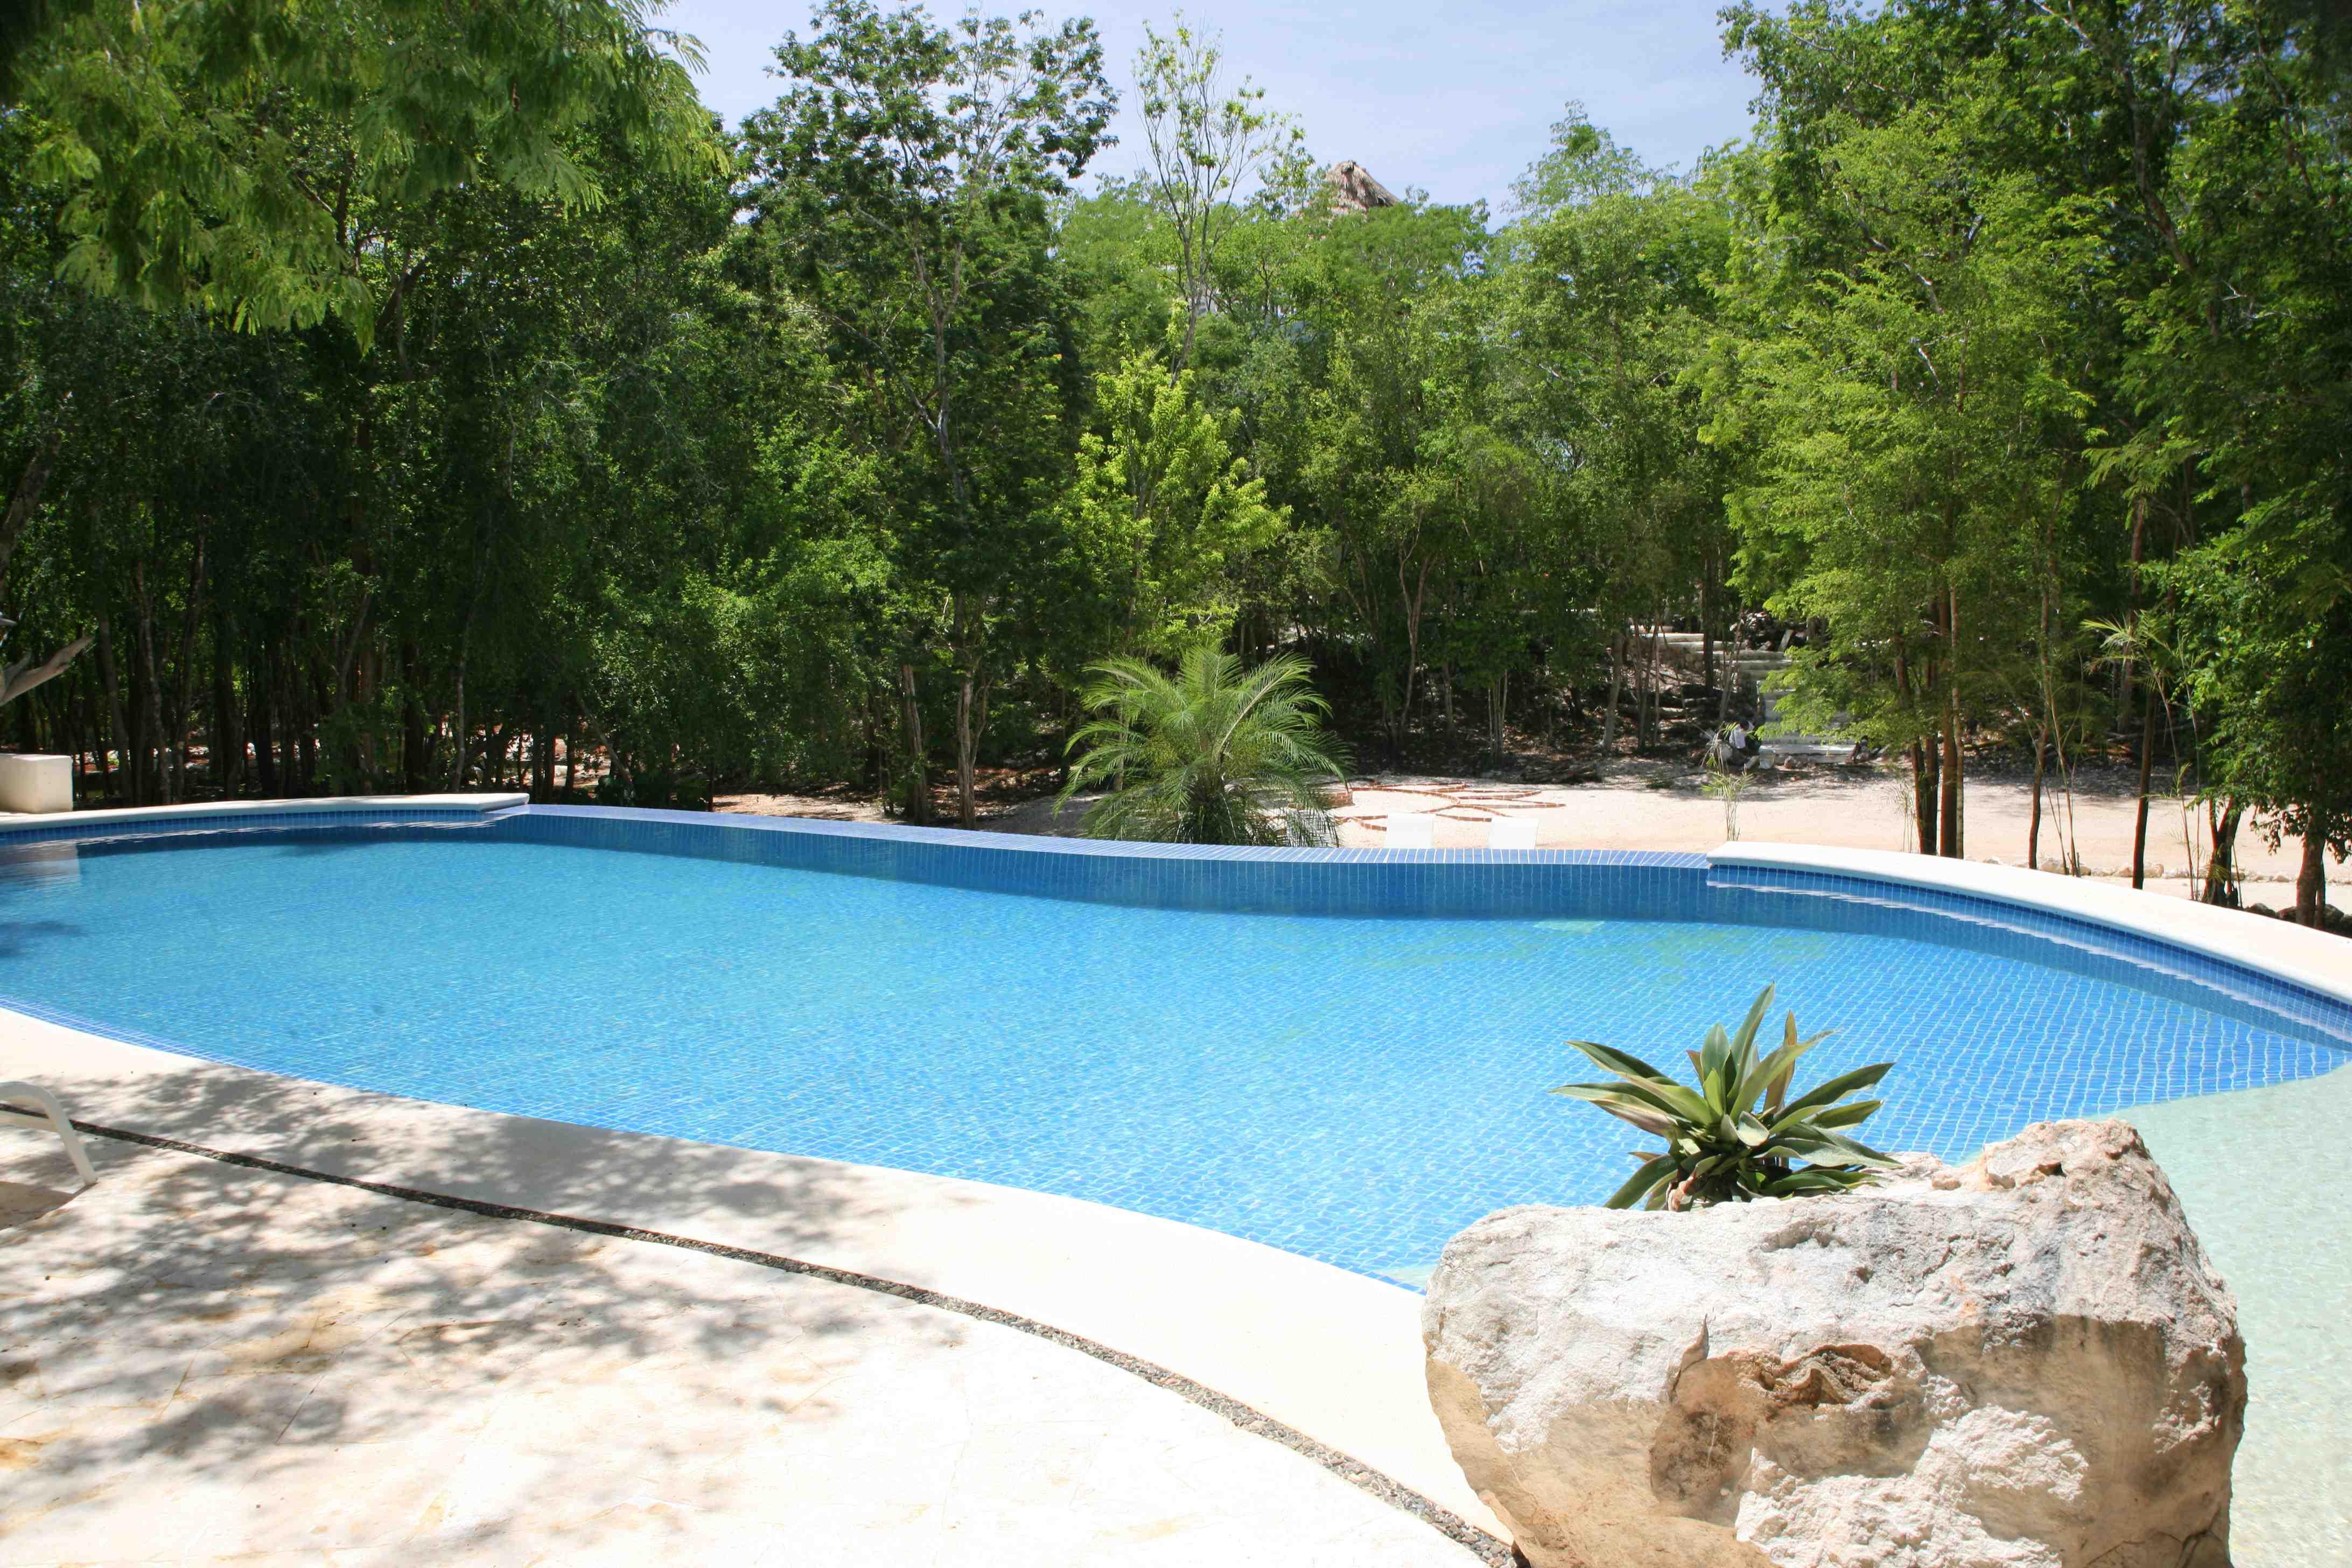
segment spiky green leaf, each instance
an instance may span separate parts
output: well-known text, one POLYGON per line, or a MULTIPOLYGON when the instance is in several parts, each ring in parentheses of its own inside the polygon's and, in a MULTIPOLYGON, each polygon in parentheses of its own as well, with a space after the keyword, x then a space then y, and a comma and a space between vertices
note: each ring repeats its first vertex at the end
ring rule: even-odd
POLYGON ((1584 1053, 1606 1070, 1623 1077, 1635 1078, 1653 1082, 1671 1082, 1669 1076, 1641 1058, 1631 1054, 1593 1041, 1572 1039, 1568 1044, 1584 1053))
POLYGON ((1732 1043, 1733 1052, 1740 1063, 1743 1075, 1752 1059, 1753 1045, 1762 1020, 1771 1005, 1776 990, 1773 984, 1768 984, 1758 994, 1732 1043))
POLYGON ((1646 1161, 1606 1202, 1604 1206, 1613 1209, 1627 1208, 1654 1190, 1662 1181, 1674 1173, 1676 1163, 1669 1153, 1646 1161))
POLYGON ((1882 1062, 1864 1067, 1830 1079, 1784 1107, 1775 1122, 1776 1128, 1803 1117, 1809 1110, 1830 1105, 1850 1094, 1874 1085, 1893 1068, 1892 1062, 1882 1062))

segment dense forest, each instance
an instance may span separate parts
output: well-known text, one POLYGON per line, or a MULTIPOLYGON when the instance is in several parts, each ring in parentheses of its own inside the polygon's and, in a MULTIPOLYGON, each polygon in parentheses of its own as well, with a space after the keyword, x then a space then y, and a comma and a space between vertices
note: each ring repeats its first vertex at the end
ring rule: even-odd
POLYGON ((1653 167, 1571 106, 1500 213, 1391 194, 1322 150, 1202 35, 1173 24, 1132 62, 1108 60, 1086 19, 950 17, 832 0, 776 47, 777 100, 731 131, 696 100, 690 52, 632 0, 345 1, 46 0, 0 30, 0 606, 13 616, 0 739, 89 758, 87 800, 509 786, 625 804, 700 804, 719 787, 856 783, 912 820, 971 819, 989 769, 1060 764, 1090 666, 1111 656, 1303 655, 1360 759, 1473 765, 1529 738, 1601 752, 1659 747, 1668 685, 1647 627, 1701 632, 1708 669, 1760 615, 1801 632, 1786 713, 1865 738, 1909 770, 1922 851, 1961 854, 1969 770, 1999 754, 2055 788, 2088 762, 2129 761, 2142 790, 2196 792, 2222 851, 2245 829, 2304 836, 2303 918, 2325 903, 2321 854, 2352 849, 2352 36, 2324 0, 1822 0, 1724 11, 1721 42, 1758 82, 1753 134, 1685 171, 1653 167), (1146 134, 1107 141, 1122 98, 1146 134))

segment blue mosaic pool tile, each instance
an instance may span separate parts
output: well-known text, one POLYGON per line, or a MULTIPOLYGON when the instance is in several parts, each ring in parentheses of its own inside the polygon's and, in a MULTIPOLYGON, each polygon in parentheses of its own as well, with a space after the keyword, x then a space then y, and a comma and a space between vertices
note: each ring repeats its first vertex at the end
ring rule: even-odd
POLYGON ((0 991, 44 1016, 256 1068, 512 1112, 1038 1187, 1216 1227, 1383 1277, 1413 1277, 1459 1226, 1508 1202, 1596 1202, 1622 1178, 1632 1130, 1544 1091, 1591 1068, 1560 1043, 1573 1035, 1609 1039, 1669 1060, 1771 979, 1805 1025, 1840 1029, 1810 1060, 1824 1075, 1885 1057, 1897 1061, 1872 1140, 1958 1158, 2032 1120, 2306 1077, 2343 1064, 2352 1009, 2287 982, 2100 924, 1857 879, 1710 868, 1702 857, 1655 853, 1194 850, 681 814, 542 808, 485 819, 369 815, 176 833, 160 841, 0 842, 0 991))

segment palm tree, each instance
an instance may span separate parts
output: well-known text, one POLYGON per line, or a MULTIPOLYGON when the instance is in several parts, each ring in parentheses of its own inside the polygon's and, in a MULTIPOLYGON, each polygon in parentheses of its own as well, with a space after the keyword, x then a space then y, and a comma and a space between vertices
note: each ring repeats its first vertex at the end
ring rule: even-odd
POLYGON ((1327 788, 1345 773, 1346 754, 1321 727, 1329 707, 1308 687, 1307 661, 1283 655, 1245 672, 1239 659, 1209 646, 1187 653, 1173 676, 1140 658, 1119 658, 1093 666, 1081 700, 1098 716, 1072 737, 1070 750, 1088 748, 1071 771, 1063 801, 1091 784, 1108 784, 1111 791, 1087 811, 1082 828, 1088 837, 1209 844, 1328 842, 1327 788))

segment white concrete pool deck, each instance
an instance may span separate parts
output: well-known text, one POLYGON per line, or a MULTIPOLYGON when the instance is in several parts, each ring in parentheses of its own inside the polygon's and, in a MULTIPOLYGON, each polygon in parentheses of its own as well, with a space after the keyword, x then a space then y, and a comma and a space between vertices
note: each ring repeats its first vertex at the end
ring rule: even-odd
MULTIPOLYGON (((99 1185, 0 1238, 0 1564, 342 1549, 436 1561, 598 1559, 754 1562, 887 1561, 1474 1563, 1472 1551, 1309 1458, 1086 1352, 951 1310, 721 1258, 461 1213, 98 1137, 99 1185), (436 1355, 474 1337, 541 1345, 519 1370, 453 1351, 446 1390, 406 1337, 423 1326, 436 1355), (841 1391, 803 1420, 793 1398, 750 1392, 793 1379, 841 1391), (784 1548, 809 1525, 832 1545, 797 1555, 784 1548), (772 1557, 740 1554, 755 1531, 772 1557)), ((1041 1193, 481 1112, 221 1067, 0 1013, 0 1078, 41 1080, 83 1121, 373 1183, 625 1226, 829 1266, 1028 1318, 1171 1371, 1368 1467, 1486 1531, 1498 1529, 1454 1468, 1423 1394, 1415 1293, 1222 1234, 1041 1193)), ((0 1133, 0 1177, 30 1188, 70 1186, 53 1139, 0 1133)))

